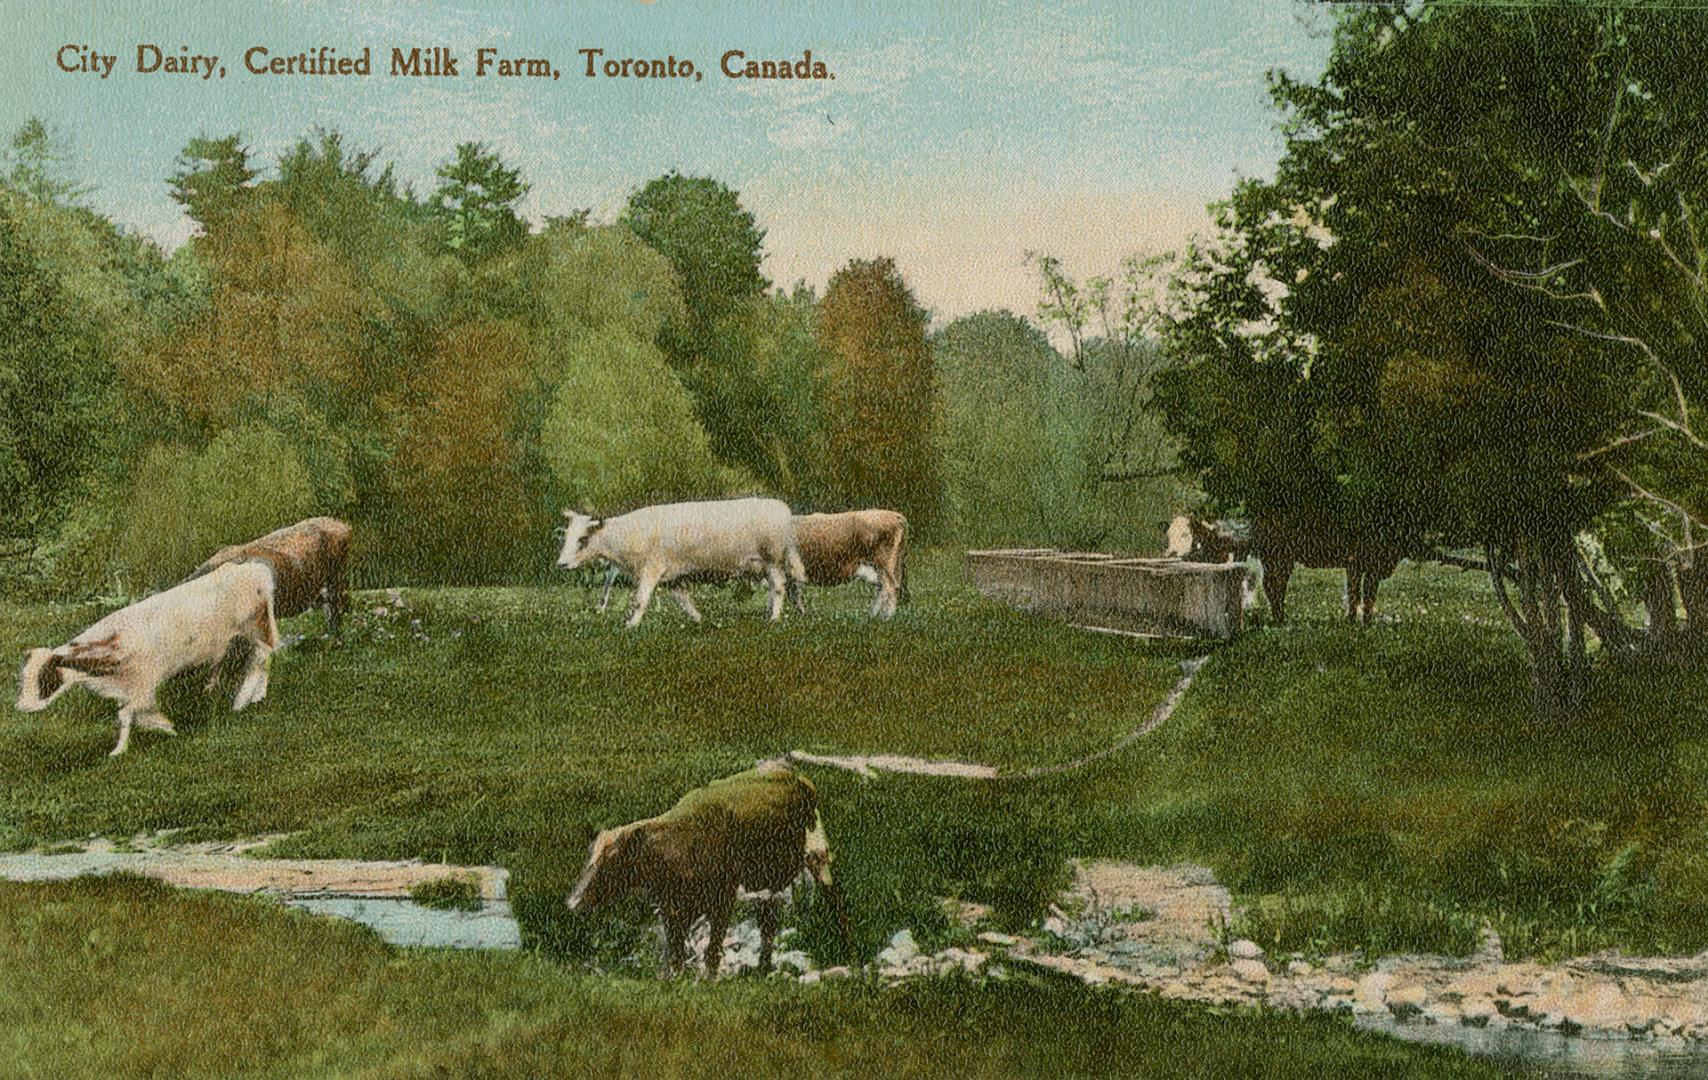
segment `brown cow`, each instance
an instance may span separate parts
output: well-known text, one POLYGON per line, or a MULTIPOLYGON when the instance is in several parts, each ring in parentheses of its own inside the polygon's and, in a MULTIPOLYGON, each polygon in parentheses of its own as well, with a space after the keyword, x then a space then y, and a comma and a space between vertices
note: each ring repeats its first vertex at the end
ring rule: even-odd
POLYGON ((706 975, 715 978, 738 888, 774 894, 759 904, 758 921, 761 934, 760 968, 768 970, 783 903, 776 896, 807 870, 840 903, 833 891, 830 853, 813 784, 782 762, 767 762, 749 771, 724 778, 688 793, 664 814, 600 832, 591 845, 587 864, 567 903, 572 911, 592 911, 635 891, 647 892, 658 906, 665 933, 664 964, 666 973, 676 973, 686 960, 687 933, 701 916, 708 918, 709 936, 704 957, 706 975))
POLYGON ((1359 534, 1293 515, 1279 514, 1254 517, 1252 524, 1252 546, 1263 567, 1263 587, 1275 624, 1285 623, 1285 595, 1294 564, 1315 568, 1345 568, 1347 573, 1346 601, 1348 622, 1360 619, 1367 624, 1374 614, 1378 585, 1393 573, 1404 553, 1400 547, 1377 537, 1359 534))
POLYGON ((1285 623, 1285 598, 1294 564, 1315 568, 1347 568, 1347 619, 1369 622, 1374 613, 1378 585, 1392 574, 1403 554, 1400 546, 1299 516, 1278 513, 1253 517, 1250 540, 1242 540, 1220 523, 1210 523, 1191 515, 1178 515, 1167 527, 1167 554, 1193 561, 1222 562, 1242 560, 1250 552, 1255 553, 1263 567, 1262 586, 1275 624, 1285 623))
MULTIPOLYGON (((906 591, 905 561, 906 519, 902 514, 878 508, 840 513, 799 515, 794 518, 795 538, 809 585, 836 586, 857 577, 876 585, 871 614, 886 618, 893 616, 906 591)), ((805 611, 803 590, 793 582, 798 610, 805 611)))
POLYGON ((288 618, 305 612, 319 603, 325 604, 329 630, 336 635, 341 614, 348 608, 347 564, 351 531, 350 525, 332 517, 316 517, 287 526, 248 543, 221 548, 190 576, 193 580, 226 563, 255 560, 265 563, 273 569, 275 582, 274 608, 277 618, 288 618))

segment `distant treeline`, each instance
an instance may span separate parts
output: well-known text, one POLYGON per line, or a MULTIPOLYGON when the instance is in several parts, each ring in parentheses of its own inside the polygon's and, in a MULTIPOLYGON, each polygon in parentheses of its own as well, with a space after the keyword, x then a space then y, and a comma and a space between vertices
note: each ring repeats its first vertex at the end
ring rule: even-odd
POLYGON ((529 581, 549 573, 562 506, 608 513, 652 501, 766 492, 804 510, 883 506, 904 512, 927 541, 1148 545, 1175 497, 1164 467, 1122 471, 1122 461, 1163 461, 1158 424, 1139 413, 1142 388, 1131 377, 1155 352, 1141 341, 1099 340, 1063 356, 1037 327, 1013 313, 978 313, 930 333, 928 317, 889 258, 850 260, 823 290, 775 288, 761 273, 763 230, 725 184, 671 173, 635 191, 615 221, 596 223, 584 212, 528 223, 515 210, 528 188, 523 171, 473 143, 457 147, 424 197, 335 133, 314 131, 263 172, 237 135, 191 140, 166 183, 199 229, 172 254, 88 209, 78 180, 63 175, 61 135, 32 120, 13 136, 0 175, 0 586, 66 594, 140 592, 179 578, 215 548, 313 514, 336 514, 357 524, 357 583, 529 581))

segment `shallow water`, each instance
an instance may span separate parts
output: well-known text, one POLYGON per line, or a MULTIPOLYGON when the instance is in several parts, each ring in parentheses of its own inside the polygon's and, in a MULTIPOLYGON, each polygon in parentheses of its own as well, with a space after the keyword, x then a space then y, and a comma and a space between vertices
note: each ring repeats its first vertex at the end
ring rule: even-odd
POLYGON ((1525 1028, 1480 1028, 1457 1025, 1404 1024, 1389 1018, 1366 1016, 1355 1019, 1356 1027, 1413 1042, 1454 1047, 1484 1059, 1515 1066, 1542 1067, 1551 1076, 1582 1078, 1645 1078, 1652 1080, 1684 1080, 1708 1076, 1708 1047, 1693 1046, 1677 1039, 1621 1040, 1584 1038, 1525 1028))
POLYGON ((318 913, 356 921, 372 928, 389 944, 404 946, 433 946, 472 949, 517 949, 521 947, 519 927, 506 901, 487 901, 479 911, 428 909, 408 900, 335 897, 304 898, 284 896, 279 898, 292 906, 318 913))

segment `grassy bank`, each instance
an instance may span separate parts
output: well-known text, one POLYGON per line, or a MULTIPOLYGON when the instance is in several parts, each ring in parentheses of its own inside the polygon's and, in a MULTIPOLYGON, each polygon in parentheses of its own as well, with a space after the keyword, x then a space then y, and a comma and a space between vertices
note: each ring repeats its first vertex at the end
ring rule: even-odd
MULTIPOLYGON (((41 716, 0 715, 0 842, 15 848, 101 833, 119 837, 168 828, 201 837, 290 831, 275 854, 494 862, 509 867, 527 939, 559 958, 613 962, 639 943, 634 910, 596 921, 570 918, 561 902, 595 829, 661 811, 685 788, 786 750, 913 753, 1019 766, 1068 760, 1105 744, 1146 716, 1197 646, 1120 640, 1029 619, 985 602, 962 583, 956 557, 931 553, 913 560, 914 603, 887 626, 867 620, 865 588, 815 592, 813 612, 774 628, 762 622, 760 598, 699 589, 710 625, 694 629, 665 601, 635 633, 621 632, 618 612, 597 616, 583 587, 405 591, 402 611, 370 593, 342 643, 308 640, 276 657, 271 698, 243 715, 224 714, 181 685, 167 699, 182 736, 139 735, 128 757, 110 762, 111 707, 78 693, 41 716)), ((1389 621, 1354 629, 1338 620, 1340 575, 1305 571, 1294 578, 1294 623, 1220 647, 1171 721, 1129 752, 1065 776, 997 784, 915 777, 861 781, 837 770, 816 770, 863 950, 870 955, 896 926, 913 925, 927 944, 949 932, 934 897, 948 894, 993 903, 1009 924, 1040 916, 1072 855, 1208 863, 1251 907, 1242 930, 1283 949, 1469 949, 1482 919, 1493 919, 1512 953, 1559 953, 1616 944, 1643 951, 1698 951, 1708 938, 1708 674, 1675 670, 1662 678, 1603 675, 1590 716, 1568 729, 1539 729, 1529 722, 1523 657, 1479 576, 1406 566, 1383 590, 1389 621)), ((64 640, 96 610, 11 606, 0 610, 0 647, 64 640)), ((808 945, 825 960, 841 959, 831 936, 808 915, 808 945)))
POLYGON ((1493 1076, 1496 1070, 1453 1054, 1356 1033, 1346 1023, 1244 1012, 1220 1015, 1144 996, 1098 992, 1020 978, 1004 982, 935 981, 890 989, 852 982, 805 988, 784 980, 740 979, 713 984, 578 975, 524 954, 478 955, 391 949, 357 926, 293 913, 267 901, 171 891, 152 882, 123 878, 48 885, 0 885, 0 1055, 14 1076, 480 1077, 487 1076, 1088 1076, 1165 1077, 1406 1075, 1424 1077, 1493 1076))

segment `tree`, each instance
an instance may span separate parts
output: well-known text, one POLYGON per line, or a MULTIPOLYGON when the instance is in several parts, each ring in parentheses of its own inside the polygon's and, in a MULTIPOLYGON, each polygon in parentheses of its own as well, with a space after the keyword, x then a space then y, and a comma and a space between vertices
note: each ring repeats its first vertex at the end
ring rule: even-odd
POLYGON ((258 174, 249 165, 249 149, 242 145, 241 135, 235 133, 217 139, 203 136, 192 139, 176 159, 177 170, 168 180, 172 198, 186 208, 186 213, 207 231, 214 228, 240 205, 244 193, 250 189, 258 174))
POLYGON ((0 181, 10 188, 42 203, 69 206, 78 204, 93 188, 63 175, 69 155, 65 139, 38 117, 30 117, 14 133, 7 148, 0 156, 0 181))
POLYGON ((959 318, 930 337, 934 363, 943 398, 942 451, 946 529, 966 543, 989 545, 1051 543, 1083 548, 1101 543, 1111 530, 1102 513, 1092 475, 1101 463, 1092 449, 1093 411, 1083 408, 1078 376, 1037 327, 1008 311, 986 311, 959 318))
POLYGON ((687 325, 680 327, 677 361, 691 359, 698 344, 722 315, 739 302, 761 295, 769 284, 759 269, 764 233, 756 227, 754 216, 743 208, 736 192, 710 177, 689 177, 673 172, 653 180, 631 196, 621 220, 639 237, 670 260, 680 278, 688 316, 687 325))
POLYGON ((521 180, 519 170, 507 168, 497 154, 478 142, 464 142, 457 147, 455 160, 435 171, 442 181, 435 195, 433 204, 448 222, 447 245, 466 261, 475 261, 516 244, 528 232, 525 224, 516 212, 515 206, 532 186, 521 180))
POLYGON ((880 506, 901 511, 923 533, 935 527, 942 497, 936 438, 940 406, 938 388, 925 331, 928 318, 889 257, 852 261, 832 275, 819 311, 819 342, 831 364, 826 386, 826 436, 828 469, 834 492, 846 507, 880 506))
MULTIPOLYGON (((1592 631, 1617 652, 1628 640, 1616 603, 1573 539, 1619 503, 1623 486, 1606 450, 1620 439, 1642 379, 1636 351, 1566 325, 1548 296, 1499 271, 1488 245, 1563 236, 1562 213, 1583 216, 1569 178, 1594 175, 1608 128, 1605 102, 1623 90, 1639 55, 1677 53, 1660 42, 1663 15, 1562 6, 1523 13, 1430 3, 1414 11, 1364 10, 1341 17, 1328 69, 1314 84, 1274 76, 1271 93, 1285 114, 1286 151, 1272 183, 1244 182, 1222 209, 1220 245, 1199 251, 1178 283, 1190 299, 1169 335, 1186 362, 1161 402, 1188 461, 1205 466, 1226 493, 1251 501, 1289 495, 1257 452, 1265 439, 1303 478, 1302 497, 1331 507, 1351 526, 1482 544, 1504 609, 1531 656, 1537 711, 1548 718, 1570 715, 1583 700, 1588 674, 1586 635, 1592 631), (1256 438, 1218 436, 1198 393, 1241 381, 1264 382, 1229 426, 1256 438), (1655 41, 1631 31, 1637 22, 1651 28, 1655 41)), ((1555 248, 1546 283, 1573 267, 1555 248)))

